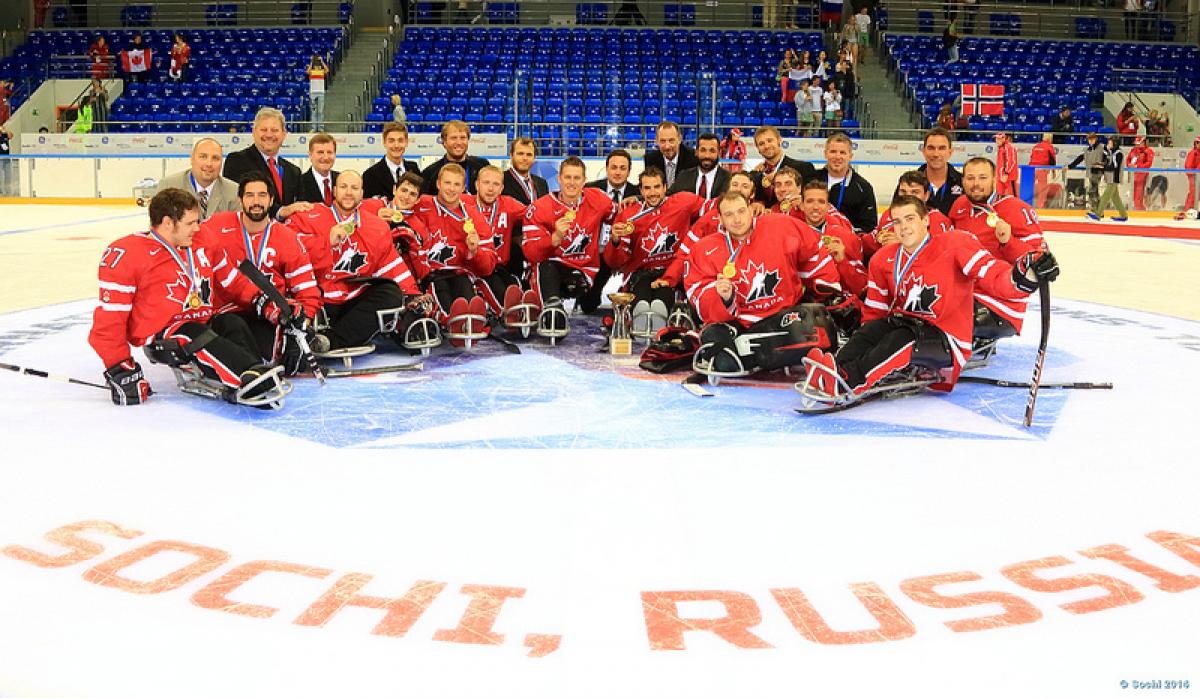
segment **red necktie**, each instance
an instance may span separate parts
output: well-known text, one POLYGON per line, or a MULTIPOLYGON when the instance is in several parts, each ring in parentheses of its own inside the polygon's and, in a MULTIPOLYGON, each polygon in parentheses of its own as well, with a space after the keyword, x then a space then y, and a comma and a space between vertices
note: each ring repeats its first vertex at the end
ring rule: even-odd
POLYGON ((268 162, 272 177, 276 187, 277 200, 276 203, 282 205, 283 189, 279 170, 276 159, 275 157, 269 157, 268 162))
POLYGON ((333 201, 332 193, 330 188, 329 181, 329 177, 323 178, 324 188, 324 204, 327 206, 331 206, 333 201))
POLYGON ((707 177, 703 173, 699 174, 700 179, 700 183, 699 187, 698 196, 703 199, 708 199, 708 194, 707 177))

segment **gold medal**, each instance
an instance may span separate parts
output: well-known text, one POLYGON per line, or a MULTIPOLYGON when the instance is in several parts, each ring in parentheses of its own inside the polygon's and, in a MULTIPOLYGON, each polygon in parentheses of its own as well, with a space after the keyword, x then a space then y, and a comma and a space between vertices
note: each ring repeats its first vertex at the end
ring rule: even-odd
POLYGON ((762 186, 764 189, 772 187, 773 182, 773 175, 764 175, 762 179, 762 186))
POLYGON ((827 247, 836 239, 834 236, 828 235, 823 235, 822 240, 823 244, 827 247))
POLYGON ((786 213, 790 211, 792 205, 790 200, 785 200, 779 203, 781 213, 786 213))
POLYGON ((992 211, 987 214, 986 220, 986 224, 991 228, 995 228, 999 220, 999 216, 993 211, 992 211))
POLYGON ((198 309, 201 307, 202 303, 201 299, 198 293, 192 291, 189 295, 187 301, 187 305, 192 309, 198 309))
POLYGON ((403 213, 399 211, 395 211, 391 217, 391 221, 398 224, 404 222, 404 217, 403 213))
POLYGON ((566 221, 571 222, 575 221, 576 215, 576 211, 573 209, 569 209, 564 213, 563 217, 566 221))
POLYGON ((727 262, 722 270, 722 275, 727 279, 732 280, 736 276, 737 272, 736 267, 733 262, 727 262))
POLYGON ((466 220, 463 225, 463 232, 469 235, 476 232, 475 224, 470 220, 466 220))

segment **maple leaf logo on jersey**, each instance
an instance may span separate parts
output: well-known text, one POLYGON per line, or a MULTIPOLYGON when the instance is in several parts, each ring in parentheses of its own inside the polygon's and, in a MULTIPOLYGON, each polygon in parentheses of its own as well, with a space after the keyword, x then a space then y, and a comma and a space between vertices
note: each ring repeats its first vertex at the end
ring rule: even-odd
POLYGON ((933 305, 941 298, 937 284, 926 286, 923 282, 923 277, 915 277, 908 287, 903 308, 906 312, 910 312, 915 314, 934 315, 933 305))
POLYGON ((431 234, 432 243, 426 257, 430 263, 444 266, 451 264, 456 255, 456 251, 455 247, 447 242, 441 230, 440 229, 431 234))
MULTIPOLYGON (((180 304, 181 309, 189 310, 188 301, 191 289, 191 281, 183 271, 178 271, 176 281, 167 285, 168 298, 180 304)), ((212 292, 211 279, 201 278, 199 284, 198 293, 204 306, 211 306, 212 292)))
POLYGON ((342 252, 337 263, 333 266, 332 271, 338 273, 342 273, 351 275, 355 275, 367 264, 367 257, 366 253, 362 252, 352 243, 349 247, 342 252))
POLYGON ((646 251, 648 257, 654 257, 662 255, 673 255, 679 241, 677 235, 660 224, 655 224, 643 239, 642 246, 646 251))
POLYGON ((763 265, 758 265, 751 263, 742 274, 742 280, 749 280, 750 286, 745 302, 750 303, 769 298, 775 295, 775 291, 780 282, 780 276, 778 270, 766 271, 763 265))
POLYGON ((580 226, 576 226, 569 231, 574 236, 569 245, 562 250, 562 256, 582 255, 586 254, 591 238, 580 226))

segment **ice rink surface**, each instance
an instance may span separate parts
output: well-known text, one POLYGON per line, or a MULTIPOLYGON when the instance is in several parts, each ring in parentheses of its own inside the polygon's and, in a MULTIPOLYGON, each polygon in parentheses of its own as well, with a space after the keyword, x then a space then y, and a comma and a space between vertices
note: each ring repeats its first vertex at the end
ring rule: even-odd
MULTIPOLYGON (((717 385, 712 398, 696 398, 679 387, 680 375, 656 377, 598 351, 594 320, 586 318, 560 348, 532 338, 517 356, 490 342, 470 353, 437 350, 421 371, 297 384, 282 412, 260 412, 179 394, 167 369, 147 367, 157 395, 141 408, 115 408, 103 390, 2 373, 0 415, 5 441, 0 504, 0 696, 509 696, 518 697, 831 696, 1107 696, 1183 681, 1200 692, 1200 518, 1195 419, 1200 322, 1189 319, 1196 277, 1147 276, 1146 296, 1173 296, 1181 309, 1104 301, 1110 288, 1138 284, 1122 271, 1156 257, 1195 259, 1195 244, 1136 239, 1114 254, 1108 237, 1050 235, 1065 272, 1056 292, 1045 381, 1112 381, 1113 391, 1042 391, 1033 429, 1021 425, 1027 391, 976 385, 868 405, 836 415, 802 417, 786 376, 717 385)), ((98 381, 102 368, 86 344, 99 249, 140 222, 130 209, 39 207, 37 220, 23 220, 29 207, 0 206, 0 304, 0 361, 98 381)), ((981 375, 1028 381, 1037 343, 1036 302, 1024 337, 1007 341, 981 375)), ((412 360, 383 348, 360 365, 412 360)))

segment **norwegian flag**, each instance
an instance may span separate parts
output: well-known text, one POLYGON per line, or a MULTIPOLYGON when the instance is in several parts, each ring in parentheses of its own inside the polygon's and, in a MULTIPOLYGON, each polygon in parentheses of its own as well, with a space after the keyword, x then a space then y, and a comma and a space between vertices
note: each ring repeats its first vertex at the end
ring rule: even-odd
POLYGON ((145 72, 148 68, 151 58, 151 48, 124 50, 120 52, 121 61, 123 70, 127 73, 132 73, 145 72))
POLYGON ((978 84, 961 84, 961 116, 1004 116, 1004 97, 1005 89, 1004 85, 978 84))

